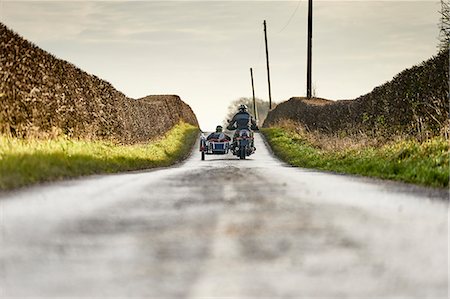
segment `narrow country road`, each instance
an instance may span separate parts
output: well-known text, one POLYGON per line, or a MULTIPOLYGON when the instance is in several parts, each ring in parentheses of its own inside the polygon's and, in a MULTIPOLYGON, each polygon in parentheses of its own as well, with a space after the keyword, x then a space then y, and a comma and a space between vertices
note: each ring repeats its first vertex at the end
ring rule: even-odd
POLYGON ((2 298, 21 297, 45 298, 54 297, 219 298, 447 298, 448 292, 448 192, 408 185, 327 173, 290 167, 280 162, 270 154, 261 137, 256 135, 257 153, 243 162, 231 156, 209 156, 202 162, 196 148, 186 163, 171 168, 123 174, 96 176, 33 187, 0 196, 1 212, 0 286, 2 298))

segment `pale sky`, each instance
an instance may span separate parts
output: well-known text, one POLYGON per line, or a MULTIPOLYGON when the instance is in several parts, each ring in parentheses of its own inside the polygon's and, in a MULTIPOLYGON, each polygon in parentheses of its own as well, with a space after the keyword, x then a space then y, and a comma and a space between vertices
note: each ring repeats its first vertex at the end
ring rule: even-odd
MULTIPOLYGON (((224 119, 230 102, 240 97, 251 97, 251 90, 249 67, 254 69, 256 96, 268 100, 262 20, 267 20, 272 84, 272 99, 277 102, 288 100, 291 96, 304 96, 306 92, 306 59, 307 1, 110 1, 0 1, 0 20, 9 27, 42 48, 90 73, 108 81, 129 97, 138 98, 153 94, 177 94, 192 107, 198 118, 202 129, 211 130, 224 119)), ((439 1, 320 1, 314 0, 313 64, 313 80, 318 96, 334 100, 355 98, 388 81, 399 72, 423 61, 437 53, 439 13, 439 1)))

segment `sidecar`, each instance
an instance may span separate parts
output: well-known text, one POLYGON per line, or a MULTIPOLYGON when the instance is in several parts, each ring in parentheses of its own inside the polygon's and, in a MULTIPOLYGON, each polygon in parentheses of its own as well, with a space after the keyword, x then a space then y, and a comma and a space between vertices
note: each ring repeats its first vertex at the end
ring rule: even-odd
POLYGON ((230 141, 226 139, 218 140, 220 139, 213 139, 207 140, 205 136, 203 134, 200 139, 200 144, 201 160, 205 160, 205 155, 208 154, 208 155, 212 154, 219 155, 228 154, 230 147, 230 141))

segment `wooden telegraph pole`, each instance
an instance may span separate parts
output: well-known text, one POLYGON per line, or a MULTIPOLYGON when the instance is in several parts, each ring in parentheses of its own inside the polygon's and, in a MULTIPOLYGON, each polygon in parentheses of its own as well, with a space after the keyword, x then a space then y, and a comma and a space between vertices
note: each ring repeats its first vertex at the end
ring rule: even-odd
POLYGON ((312 90, 311 86, 312 84, 312 32, 312 28, 313 24, 312 22, 313 6, 313 2, 312 0, 308 0, 308 24, 307 51, 307 98, 310 99, 312 95, 311 96, 312 90))
POLYGON ((269 102, 269 109, 273 108, 272 107, 271 92, 270 75, 269 62, 268 49, 267 34, 266 21, 265 19, 263 23, 264 25, 265 44, 266 56, 267 73, 268 83, 269 102))
POLYGON ((257 121, 257 110, 256 105, 255 92, 254 87, 253 72, 252 68, 250 68, 251 80, 252 87, 253 101, 253 109, 254 113, 255 121, 257 121))

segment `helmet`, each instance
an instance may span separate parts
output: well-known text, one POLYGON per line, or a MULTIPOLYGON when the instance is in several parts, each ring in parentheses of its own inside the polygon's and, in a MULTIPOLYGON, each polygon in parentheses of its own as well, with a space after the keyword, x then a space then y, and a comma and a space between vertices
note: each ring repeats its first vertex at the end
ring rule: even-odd
POLYGON ((222 126, 218 125, 216 128, 216 132, 222 132, 223 128, 222 126))
POLYGON ((241 104, 238 109, 239 109, 240 112, 247 112, 248 108, 245 104, 241 104))

